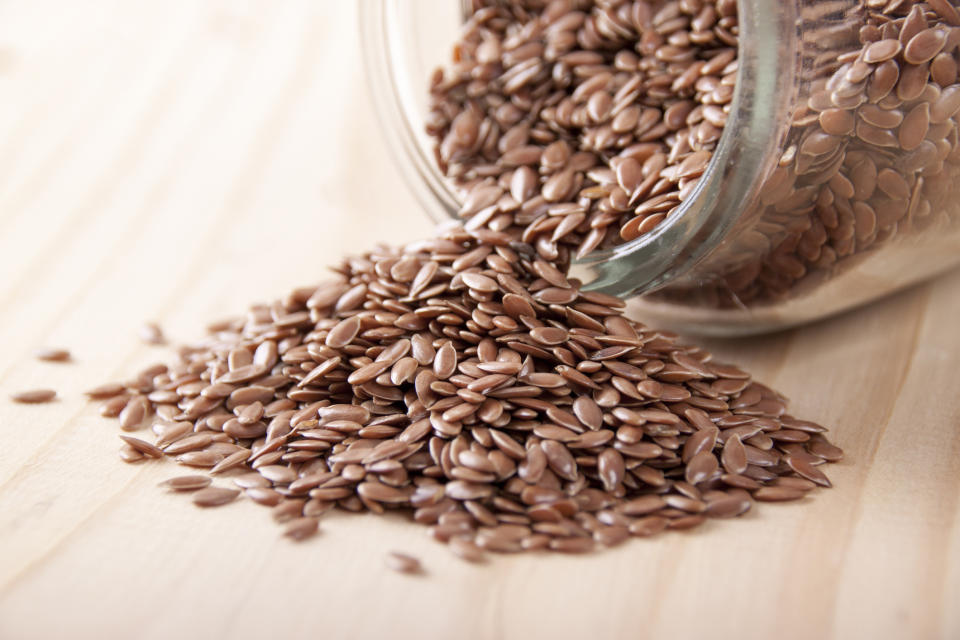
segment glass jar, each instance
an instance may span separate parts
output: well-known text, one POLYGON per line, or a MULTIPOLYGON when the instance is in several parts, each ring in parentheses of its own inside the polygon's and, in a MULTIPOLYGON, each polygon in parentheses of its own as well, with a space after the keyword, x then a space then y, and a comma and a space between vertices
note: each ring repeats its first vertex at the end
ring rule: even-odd
MULTIPOLYGON (((725 110, 726 123, 708 166, 690 192, 651 232, 575 262, 571 272, 588 287, 630 298, 637 315, 660 325, 709 335, 738 335, 784 328, 838 313, 930 277, 960 263, 960 156, 958 145, 960 13, 946 0, 934 0, 922 5, 911 0, 801 0, 771 4, 760 0, 738 0, 739 30, 735 91, 725 110)), ((453 0, 362 0, 360 22, 371 90, 391 148, 423 206, 437 221, 456 216, 463 195, 441 174, 434 159, 435 142, 425 132, 430 77, 436 68, 446 65, 464 17, 464 8, 453 0)))

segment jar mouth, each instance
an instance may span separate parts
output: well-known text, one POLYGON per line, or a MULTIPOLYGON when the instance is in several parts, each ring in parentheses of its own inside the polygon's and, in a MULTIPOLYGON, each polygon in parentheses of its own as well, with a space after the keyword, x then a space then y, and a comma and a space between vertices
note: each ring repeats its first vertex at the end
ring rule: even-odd
MULTIPOLYGON (((775 163, 771 162, 789 129, 789 114, 796 97, 798 18, 796 3, 780 3, 774 12, 764 0, 738 0, 738 70, 729 116, 710 162, 686 201, 650 233, 607 249, 599 249, 572 264, 571 275, 580 279, 586 288, 624 297, 653 290, 682 277, 712 249, 721 244, 775 163)), ((417 87, 420 95, 411 95, 412 88, 402 86, 404 58, 404 27, 426 3, 409 3, 404 0, 361 0, 359 7, 368 82, 391 151, 419 202, 437 223, 458 218, 459 201, 448 180, 440 172, 432 154, 433 144, 424 131, 424 114, 416 102, 426 98, 427 86, 417 87)), ((445 61, 450 47, 430 62, 435 66, 445 61)), ((463 12, 467 3, 449 2, 463 12)))

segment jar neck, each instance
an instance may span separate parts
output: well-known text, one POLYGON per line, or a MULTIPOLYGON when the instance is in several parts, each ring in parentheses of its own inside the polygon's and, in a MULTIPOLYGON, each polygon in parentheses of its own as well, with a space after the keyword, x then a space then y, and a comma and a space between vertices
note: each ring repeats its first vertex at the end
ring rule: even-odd
POLYGON ((769 3, 762 0, 738 0, 739 39, 737 80, 730 114, 710 163, 691 195, 678 210, 651 232, 633 241, 605 250, 598 250, 573 265, 572 275, 579 278, 588 288, 623 297, 650 291, 684 276, 702 259, 723 244, 740 216, 757 197, 764 180, 777 163, 797 101, 798 74, 801 61, 799 30, 800 19, 798 2, 769 3))

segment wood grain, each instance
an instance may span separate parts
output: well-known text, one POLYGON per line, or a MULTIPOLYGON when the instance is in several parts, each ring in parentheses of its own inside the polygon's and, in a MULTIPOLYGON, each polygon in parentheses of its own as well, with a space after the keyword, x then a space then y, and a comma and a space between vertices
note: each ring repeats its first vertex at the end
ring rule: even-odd
POLYGON ((164 357, 165 352, 137 342, 137 327, 146 319, 158 321, 175 340, 196 337, 207 322, 321 278, 338 256, 383 241, 413 240, 429 230, 382 144, 364 84, 353 4, 327 2, 151 2, 0 2, 0 364, 0 638, 330 637, 507 638, 960 638, 960 386, 958 382, 960 274, 955 273, 852 313, 795 331, 748 341, 711 341, 708 345, 792 397, 794 413, 828 424, 849 458, 831 470, 836 487, 793 505, 762 505, 739 521, 710 523, 698 531, 639 541, 588 557, 501 557, 483 566, 465 565, 403 519, 333 514, 323 520, 321 536, 303 545, 283 540, 266 511, 246 501, 206 513, 154 486, 177 471, 171 463, 126 466, 117 459, 117 428, 84 402, 80 391, 164 357), (383 569, 387 548, 420 556, 428 574, 412 579, 383 569), (62 396, 50 405, 25 407, 6 400, 14 390, 50 385, 62 396), (38 362, 29 355, 38 346, 67 346, 76 356, 71 364, 38 362))

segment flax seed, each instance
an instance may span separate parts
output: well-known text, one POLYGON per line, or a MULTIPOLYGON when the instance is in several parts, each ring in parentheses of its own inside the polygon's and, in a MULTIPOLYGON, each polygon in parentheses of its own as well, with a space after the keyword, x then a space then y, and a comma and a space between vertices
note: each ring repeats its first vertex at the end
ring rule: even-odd
POLYGON ((18 392, 11 394, 11 398, 14 402, 26 404, 33 404, 50 402, 55 399, 57 395, 56 391, 49 389, 36 389, 18 392))
POLYGON ((198 475, 187 475, 171 478, 160 483, 159 486, 170 489, 172 491, 194 491, 208 487, 211 482, 209 477, 198 475))
POLYGON ((60 348, 52 348, 48 347, 34 350, 33 354, 36 359, 49 362, 66 362, 71 360, 71 355, 68 350, 60 348))
POLYGON ((219 487, 207 487, 198 491, 193 494, 193 501, 197 506, 204 507, 212 507, 221 506, 233 501, 241 493, 237 490, 219 487))
POLYGON ((410 574, 417 574, 422 573, 422 567, 420 561, 415 557, 405 553, 394 551, 390 551, 385 558, 385 562, 388 568, 399 573, 410 574))

